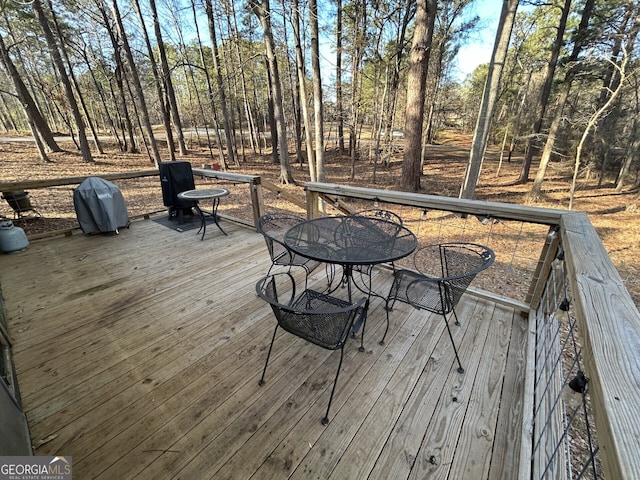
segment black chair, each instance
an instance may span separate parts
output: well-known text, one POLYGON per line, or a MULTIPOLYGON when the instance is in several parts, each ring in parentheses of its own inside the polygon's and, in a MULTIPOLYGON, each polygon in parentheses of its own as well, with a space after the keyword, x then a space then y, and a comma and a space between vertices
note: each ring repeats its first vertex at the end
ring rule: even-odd
POLYGON ((329 421, 328 417, 344 355, 344 346, 355 319, 366 317, 368 306, 368 300, 362 299, 355 303, 351 303, 328 295, 305 288, 300 294, 296 296, 296 283, 289 271, 272 275, 268 275, 256 283, 256 290, 259 296, 269 303, 277 319, 277 323, 270 344, 265 364, 259 384, 263 386, 267 367, 278 328, 282 328, 288 332, 323 348, 331 350, 340 350, 340 358, 326 412, 322 420, 322 425, 327 425, 329 421))
POLYGON ((395 272, 392 286, 386 301, 387 323, 384 335, 380 343, 383 344, 389 327, 389 313, 396 300, 412 305, 416 309, 429 311, 443 316, 459 367, 458 372, 464 373, 450 327, 448 315, 453 312, 456 325, 460 325, 455 308, 461 298, 476 275, 487 268, 494 262, 495 254, 491 249, 481 245, 470 243, 448 243, 421 247, 414 254, 414 263, 416 270, 400 269, 395 272))
MULTIPOLYGON (((305 220, 304 218, 293 214, 285 213, 265 214, 257 220, 256 227, 258 232, 262 234, 266 243, 272 263, 267 273, 270 274, 272 269, 277 265, 282 266, 289 267, 289 270, 294 266, 302 267, 306 272, 307 277, 316 268, 322 263, 305 257, 292 252, 284 242, 284 235, 290 228, 305 220)), ((329 284, 331 283, 332 272, 327 272, 329 284)))
POLYGON ((402 225, 403 221, 401 217, 395 213, 387 210, 374 208, 361 211, 355 214, 355 215, 382 219, 394 224, 402 225))
MULTIPOLYGON (((393 236, 397 235, 404 222, 401 217, 395 213, 384 209, 367 209, 359 212, 353 215, 384 220, 386 221, 376 224, 376 228, 384 230, 384 233, 393 236)), ((371 274, 373 266, 369 265, 354 265, 353 270, 354 272, 358 272, 362 282, 366 284, 368 290, 371 294, 380 298, 385 299, 385 297, 374 292, 371 287, 371 274)), ((396 269, 394 264, 392 261, 391 265, 394 273, 396 269)))
MULTIPOLYGON (((404 222, 401 217, 393 212, 382 209, 369 209, 353 214, 356 216, 380 219, 386 221, 376 224, 376 227, 383 230, 387 234, 393 236, 397 235, 404 222)), ((354 270, 367 275, 370 275, 372 266, 368 265, 354 265, 354 270)), ((395 266, 392 262, 392 267, 395 272, 395 266)))

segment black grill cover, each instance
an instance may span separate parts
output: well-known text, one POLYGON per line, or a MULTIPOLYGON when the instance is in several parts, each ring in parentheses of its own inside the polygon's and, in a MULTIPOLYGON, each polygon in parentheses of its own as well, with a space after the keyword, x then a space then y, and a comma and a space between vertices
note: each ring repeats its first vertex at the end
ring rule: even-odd
POLYGON ((190 162, 184 161, 174 161, 172 162, 161 162, 158 164, 164 205, 172 209, 189 209, 195 205, 195 201, 183 201, 178 198, 178 194, 185 191, 195 189, 195 185, 191 166, 190 162))

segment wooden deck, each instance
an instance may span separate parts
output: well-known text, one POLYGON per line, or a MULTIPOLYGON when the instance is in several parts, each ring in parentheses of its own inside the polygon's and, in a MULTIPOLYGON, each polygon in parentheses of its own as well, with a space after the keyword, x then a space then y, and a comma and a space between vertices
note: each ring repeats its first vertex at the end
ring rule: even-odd
MULTIPOLYGON (((265 386, 257 386, 275 320, 269 307, 255 295, 254 285, 270 264, 262 236, 246 228, 222 221, 228 237, 211 227, 202 242, 194 231, 178 233, 149 220, 139 220, 119 235, 76 236, 35 241, 25 252, 0 256, 0 279, 23 400, 36 455, 72 455, 74 478, 83 479, 217 479, 270 478, 397 479, 412 478, 489 479, 516 478, 520 450, 526 323, 514 310, 466 295, 458 309, 463 325, 454 329, 466 374, 457 374, 453 352, 442 321, 398 303, 392 313, 392 326, 385 346, 377 344, 384 327, 384 306, 374 299, 367 324, 366 353, 358 352, 356 339, 347 346, 328 426, 321 425, 339 355, 306 343, 281 331, 275 344, 265 386)), ((376 288, 383 290, 390 280, 389 272, 380 268, 375 276, 376 288)), ((318 270, 313 277, 320 282, 324 272, 318 270)))

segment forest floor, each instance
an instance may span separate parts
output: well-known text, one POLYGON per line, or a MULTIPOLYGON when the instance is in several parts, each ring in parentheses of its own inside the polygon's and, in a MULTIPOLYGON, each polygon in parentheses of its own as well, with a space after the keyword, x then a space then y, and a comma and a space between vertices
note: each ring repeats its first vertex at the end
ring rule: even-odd
MULTIPOLYGON (((573 205, 574 209, 588 214, 613 262, 619 271, 637 306, 640 306, 640 258, 638 247, 640 239, 640 196, 638 191, 615 191, 612 179, 604 179, 598 188, 598 178, 579 178, 573 205)), ((42 163, 33 142, 0 138, 0 181, 29 180, 110 173, 154 168, 147 155, 122 153, 105 144, 105 155, 95 154, 94 163, 84 163, 71 142, 60 142, 64 152, 50 154, 51 163, 42 163)), ((441 135, 438 143, 427 147, 421 193, 457 197, 465 170, 471 140, 470 136, 449 133, 441 135)), ((510 161, 501 162, 499 149, 490 147, 486 155, 475 199, 527 205, 534 205, 528 200, 531 184, 515 184, 522 166, 522 154, 515 154, 510 161)), ((401 173, 402 154, 398 153, 386 166, 377 165, 375 183, 373 177, 374 164, 363 158, 355 163, 355 180, 350 180, 350 159, 338 155, 334 145, 330 144, 326 156, 326 182, 389 189, 397 188, 401 173)), ((570 162, 555 162, 550 164, 545 182, 543 199, 536 206, 567 209, 573 166, 570 162)), ((279 166, 272 163, 271 156, 250 154, 241 163, 241 168, 232 167, 228 170, 236 173, 259 174, 274 182, 278 180, 279 166)), ((206 163, 212 163, 209 152, 193 141, 188 145, 189 155, 178 159, 191 161, 194 166, 200 167, 206 163)), ((297 185, 282 187, 293 190, 300 189, 309 178, 308 167, 293 163, 292 169, 297 185)), ((537 167, 535 163, 531 169, 533 178, 537 167)), ((163 158, 169 158, 164 151, 163 158)), ((296 162, 292 154, 291 161, 296 162)))

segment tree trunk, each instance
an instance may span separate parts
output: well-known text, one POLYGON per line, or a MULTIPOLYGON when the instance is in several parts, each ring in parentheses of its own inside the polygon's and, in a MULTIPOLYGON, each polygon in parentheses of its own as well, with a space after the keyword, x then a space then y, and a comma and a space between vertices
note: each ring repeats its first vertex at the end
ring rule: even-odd
POLYGON ((564 37, 571 4, 571 0, 565 0, 562 11, 560 20, 556 32, 556 37, 553 44, 551 55, 545 70, 545 77, 542 89, 536 105, 536 115, 531 134, 528 138, 525 150, 525 156, 522 169, 519 177, 516 183, 524 183, 528 182, 530 169, 535 149, 532 141, 540 134, 544 117, 550 96, 559 55, 564 44, 564 37))
POLYGON ((177 101, 166 54, 164 43, 162 36, 156 7, 155 0, 149 0, 153 19, 154 31, 160 57, 160 63, 165 87, 165 91, 168 101, 171 113, 171 117, 175 128, 178 139, 178 144, 180 155, 186 155, 187 153, 183 129, 179 113, 177 101))
POLYGON ((552 121, 541 157, 537 173, 533 183, 530 197, 533 201, 537 201, 541 198, 542 185, 546 172, 547 167, 550 160, 563 117, 563 110, 569 96, 573 79, 575 75, 575 64, 584 43, 595 1, 596 0, 587 0, 583 9, 581 20, 576 33, 575 38, 574 46, 567 63, 569 66, 557 100, 556 113, 552 121))
MULTIPOLYGON (((295 133, 294 138, 296 151, 295 156, 301 169, 303 165, 302 140, 302 126, 301 103, 306 100, 301 98, 300 93, 300 87, 297 72, 297 68, 292 67, 292 63, 291 56, 287 53, 285 57, 288 81, 291 86, 289 90, 293 114, 294 126, 295 133)), ((283 13, 283 21, 284 27, 282 30, 282 39, 283 45, 289 46, 287 22, 288 24, 288 20, 286 16, 289 10, 293 10, 292 15, 296 15, 299 5, 292 9, 288 8, 290 4, 286 3, 285 0, 280 0, 281 6, 283 13)), ((291 24, 295 23, 292 17, 291 24)))
POLYGON ((265 47, 267 62, 269 66, 269 81, 272 89, 274 118, 276 126, 278 139, 277 146, 278 146, 280 162, 280 183, 294 183, 289 163, 288 155, 286 125, 285 121, 280 81, 273 37, 271 26, 271 14, 268 0, 263 0, 259 2, 256 0, 250 0, 250 4, 253 12, 259 19, 263 28, 263 38, 265 47))
POLYGON ((48 5, 52 15, 53 24, 55 28, 57 36, 60 42, 60 48, 64 61, 69 69, 69 77, 76 92, 83 111, 93 138, 95 147, 99 154, 103 155, 104 151, 98 137, 98 133, 93 123, 87 107, 78 82, 74 73, 71 62, 67 53, 63 36, 60 30, 58 22, 51 0, 48 0, 48 5))
POLYGON ((324 119, 323 110, 323 95, 321 77, 320 62, 318 16, 318 9, 317 0, 309 0, 309 15, 311 35, 311 60, 313 75, 314 107, 315 131, 315 142, 317 181, 321 182, 325 182, 324 159, 324 134, 323 123, 324 119))
MULTIPOLYGON (((275 120, 273 93, 273 87, 269 79, 271 75, 270 70, 270 66, 268 63, 265 54, 265 70, 267 73, 268 78, 267 85, 267 116, 271 141, 272 150, 271 155, 273 164, 280 164, 278 146, 278 137, 277 126, 275 120)), ((266 147, 266 138, 265 140, 265 149, 266 147)))
POLYGON ((359 122, 360 108, 360 94, 361 96, 360 82, 361 64, 366 46, 367 5, 365 1, 356 1, 353 5, 353 44, 351 58, 351 103, 350 107, 351 113, 349 123, 349 142, 350 168, 350 180, 355 180, 355 167, 358 156, 358 141, 357 130, 359 122))
POLYGON ((67 101, 75 122, 78 133, 80 151, 84 162, 93 162, 93 158, 89 146, 85 129, 85 124, 83 120, 73 92, 72 86, 59 50, 58 46, 55 42, 54 38, 40 0, 33 0, 32 4, 37 20, 41 27, 50 53, 54 64, 60 76, 60 80, 63 85, 67 101))
POLYGON ((128 42, 120 13, 116 0, 111 0, 111 5, 113 14, 116 21, 116 27, 119 33, 120 38, 122 42, 125 54, 138 103, 139 108, 142 118, 140 119, 146 132, 152 155, 151 160, 157 166, 162 160, 158 150, 149 116, 148 111, 136 65, 128 42))
POLYGON ((480 173, 489 136, 494 109, 499 90, 501 78, 508 50, 512 30, 516 15, 519 0, 504 0, 496 36, 495 43, 489 67, 473 139, 468 163, 460 193, 460 198, 473 199, 480 173))
POLYGON ((239 165, 235 153, 235 147, 232 136, 232 125, 230 121, 230 115, 228 109, 225 88, 219 63, 219 58, 213 9, 211 0, 205 0, 205 8, 208 20, 208 24, 212 51, 212 57, 214 69, 218 85, 225 133, 227 152, 230 162, 239 165))
POLYGON ((49 163, 52 161, 48 157, 43 143, 39 134, 30 118, 28 119, 29 126, 41 159, 45 163, 49 163))
POLYGON ((420 190, 422 138, 425 103, 426 79, 436 14, 437 0, 418 0, 414 34, 411 49, 409 55, 409 69, 407 83, 407 95, 404 144, 404 152, 402 168, 401 185, 402 189, 416 192, 420 190))
POLYGON ((633 122, 633 126, 631 130, 631 141, 625 150, 624 160, 623 161, 619 171, 615 191, 620 192, 623 190, 625 181, 631 169, 631 166, 635 157, 640 149, 640 122, 636 116, 633 122))
MULTIPOLYGON (((259 141, 256 126, 251 107, 250 98, 247 87, 247 83, 244 69, 240 68, 240 72, 244 113, 247 121, 251 146, 253 152, 255 153, 259 147, 259 141)), ((234 3, 231 1, 230 6, 232 10, 233 24, 233 31, 236 41, 233 42, 236 54, 238 65, 244 65, 242 54, 240 48, 240 37, 238 32, 237 17, 234 3)))
MULTIPOLYGON (((205 77, 207 88, 207 96, 213 118, 215 131, 214 132, 218 148, 218 156, 221 167, 224 171, 227 169, 222 147, 222 139, 219 132, 217 115, 215 107, 213 90, 210 76, 206 66, 204 50, 197 21, 197 8, 194 0, 191 0, 192 11, 194 18, 194 23, 195 27, 201 66, 205 77)), ((213 154, 211 150, 211 141, 209 138, 209 127, 205 124, 205 128, 207 136, 207 143, 212 157, 213 159, 213 154)))
MULTIPOLYGON (((88 53, 86 45, 81 49, 81 53, 85 62, 87 69, 92 79, 95 88, 100 98, 101 105, 106 119, 113 136, 121 151, 123 151, 123 146, 117 130, 116 126, 110 113, 103 89, 97 78, 88 53)), ((95 52, 91 54, 95 56, 95 52)))
POLYGON ((107 13, 106 7, 102 0, 93 0, 96 7, 100 14, 104 27, 109 35, 109 39, 113 49, 113 57, 115 64, 114 77, 118 92, 114 92, 113 87, 111 82, 109 82, 114 100, 117 99, 117 108, 116 108, 118 124, 122 131, 125 150, 130 153, 138 153, 135 137, 133 124, 129 113, 129 109, 127 105, 125 88, 124 83, 124 67, 120 51, 121 47, 117 41, 116 34, 111 26, 112 23, 107 13))
POLYGON ((393 134, 394 120, 396 112, 398 93, 402 68, 405 58, 405 40, 408 27, 416 12, 415 8, 406 8, 404 11, 396 46, 393 56, 394 60, 392 64, 390 76, 386 89, 387 93, 387 100, 384 115, 384 123, 385 139, 384 144, 388 155, 391 155, 393 148, 393 134))
POLYGON ((307 95, 305 83, 304 60, 301 45, 300 27, 299 8, 299 4, 298 0, 294 0, 293 23, 295 48, 296 54, 296 65, 300 100, 301 114, 303 119, 305 134, 305 144, 307 156, 308 166, 311 181, 317 181, 318 178, 317 173, 315 155, 312 143, 311 128, 311 124, 307 107, 307 95))
MULTIPOLYGON (((9 108, 6 103, 4 96, 0 95, 0 108, 2 116, 2 120, 3 126, 6 132, 19 130, 18 123, 12 114, 9 108)), ((2 62, 0 54, 0 63, 2 62)))
POLYGON ((629 60, 629 56, 625 50, 621 63, 617 67, 617 73, 620 80, 615 90, 611 92, 609 97, 604 105, 600 108, 592 115, 587 124, 576 149, 576 156, 574 166, 574 171, 570 190, 569 209, 572 209, 575 194, 576 182, 580 164, 582 148, 583 148, 585 141, 591 130, 594 128, 598 121, 614 102, 619 94, 626 77, 626 67, 629 60))
POLYGON ((134 6, 140 22, 141 29, 147 50, 155 83, 155 86, 158 99, 158 105, 163 121, 166 136, 167 146, 170 161, 176 160, 175 153, 175 147, 171 125, 170 115, 164 100, 164 95, 163 88, 164 82, 159 73, 155 57, 140 5, 139 0, 134 0, 134 6))
POLYGON ((342 14, 342 0, 337 0, 336 23, 336 85, 336 112, 338 143, 338 147, 339 155, 343 155, 345 150, 344 137, 344 118, 343 105, 342 82, 342 14))
POLYGON ((59 152, 61 149, 55 140, 49 127, 23 81, 9 54, 3 38, 0 35, 0 61, 4 67, 12 81, 18 98, 24 110, 30 124, 37 131, 49 150, 53 152, 59 152))

